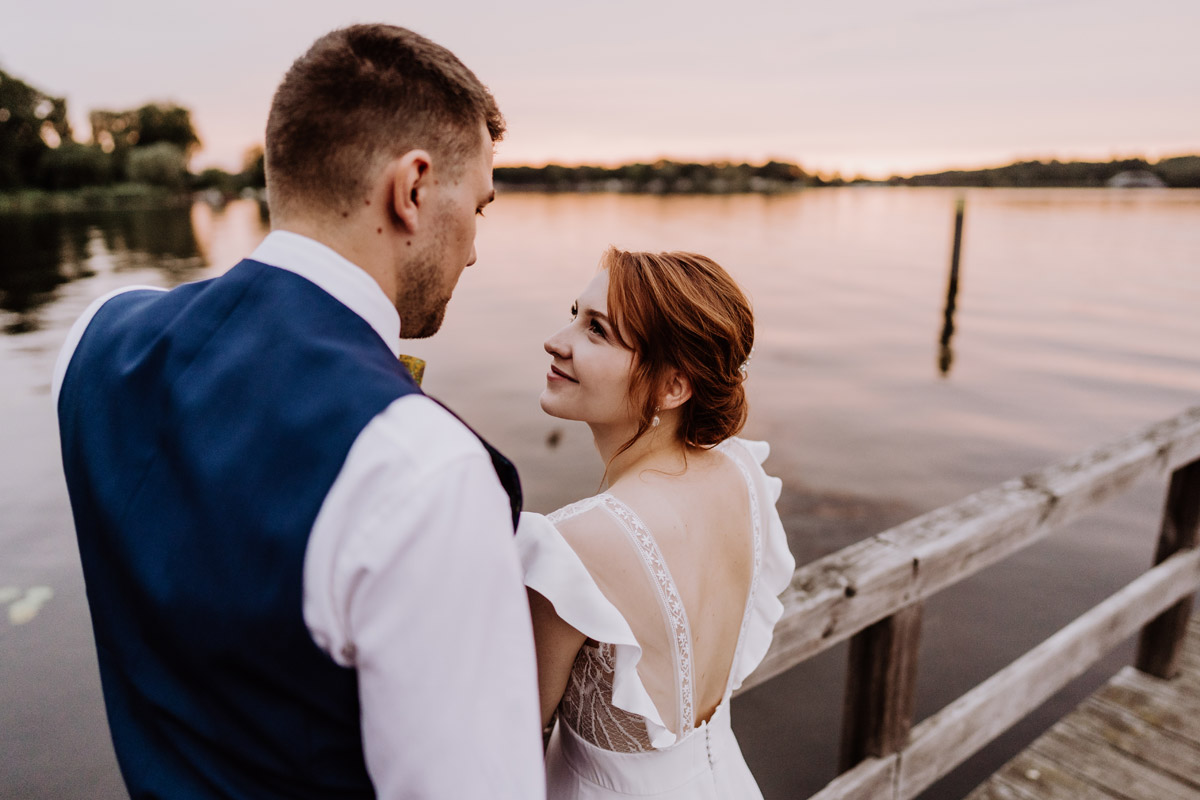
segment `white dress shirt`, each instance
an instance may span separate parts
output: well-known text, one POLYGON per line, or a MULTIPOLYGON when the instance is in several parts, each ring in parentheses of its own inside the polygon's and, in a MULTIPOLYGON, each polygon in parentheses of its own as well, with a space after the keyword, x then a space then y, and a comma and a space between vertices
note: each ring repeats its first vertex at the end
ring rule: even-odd
MULTIPOLYGON (((318 513, 306 549, 303 579, 303 617, 315 643, 338 663, 358 670, 362 733, 367 767, 379 798, 509 798, 523 800, 545 797, 534 645, 522 575, 513 540, 509 502, 482 444, 465 426, 427 396, 409 395, 394 401, 361 431, 318 513)), ((401 321, 393 305, 370 275, 324 245, 292 232, 272 231, 250 258, 304 276, 368 322, 397 354, 401 321)), ((56 402, 70 359, 94 313, 114 292, 94 302, 72 328, 56 365, 51 392, 56 402)))

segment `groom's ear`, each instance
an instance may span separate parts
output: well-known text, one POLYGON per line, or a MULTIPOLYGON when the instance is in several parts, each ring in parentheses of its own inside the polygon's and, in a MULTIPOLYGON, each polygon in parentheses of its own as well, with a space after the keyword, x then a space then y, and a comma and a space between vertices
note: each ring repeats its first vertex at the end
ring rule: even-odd
POLYGON ((428 197, 430 192, 432 159, 428 152, 420 149, 410 151, 389 163, 385 173, 390 187, 388 194, 389 211, 394 222, 409 233, 416 233, 420 225, 421 211, 428 208, 428 197))
POLYGON ((660 404, 661 408, 668 410, 676 408, 684 404, 692 395, 692 388, 690 380, 679 370, 671 367, 664 382, 663 393, 660 404))

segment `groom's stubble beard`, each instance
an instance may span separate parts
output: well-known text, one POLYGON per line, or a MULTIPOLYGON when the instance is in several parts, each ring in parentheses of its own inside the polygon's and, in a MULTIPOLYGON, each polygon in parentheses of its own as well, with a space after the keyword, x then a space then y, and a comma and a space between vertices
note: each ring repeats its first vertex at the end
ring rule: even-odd
POLYGON ((448 290, 442 286, 441 271, 433 253, 412 261, 395 303, 401 319, 400 338, 405 339, 427 338, 435 334, 441 327, 453 287, 448 290))

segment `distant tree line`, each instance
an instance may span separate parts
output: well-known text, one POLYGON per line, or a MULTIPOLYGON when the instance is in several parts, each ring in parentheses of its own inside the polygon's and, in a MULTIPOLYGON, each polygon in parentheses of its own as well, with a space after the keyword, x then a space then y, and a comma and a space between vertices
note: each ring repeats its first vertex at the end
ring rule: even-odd
POLYGON ((1121 176, 1145 179, 1150 176, 1170 188, 1200 188, 1200 156, 1192 155, 1164 159, 1152 164, 1143 159, 1118 159, 1107 162, 1024 161, 997 168, 973 170, 958 170, 907 177, 892 177, 886 182, 891 185, 920 186, 1003 187, 1099 187, 1109 185, 1121 176))
POLYGON ((839 175, 827 178, 807 172, 795 164, 773 160, 758 166, 745 163, 687 163, 665 160, 612 167, 547 165, 542 167, 521 166, 497 167, 494 171, 494 181, 510 189, 548 191, 607 191, 664 194, 677 193, 720 193, 785 191, 798 188, 858 184, 882 184, 908 186, 989 187, 1099 187, 1121 184, 1122 177, 1129 181, 1122 185, 1157 185, 1182 188, 1200 188, 1200 155, 1166 158, 1152 164, 1141 158, 1096 162, 1027 161, 996 168, 973 170, 959 170, 876 181, 857 177, 848 182, 839 175))
POLYGON ((494 168, 495 182, 511 189, 547 191, 609 191, 664 194, 675 193, 721 193, 785 191, 809 186, 842 185, 841 177, 828 180, 807 172, 796 164, 772 160, 757 166, 746 163, 691 163, 660 160, 652 163, 636 163, 613 167, 595 166, 565 166, 554 164, 541 167, 520 166, 494 168))
POLYGON ((175 191, 214 188, 231 195, 246 187, 265 186, 261 148, 248 153, 243 171, 232 175, 221 170, 206 170, 198 175, 190 173, 187 160, 200 144, 188 109, 170 104, 151 103, 125 111, 98 110, 90 112, 91 138, 86 144, 73 139, 65 98, 55 98, 0 69, 0 192, 25 189, 67 190, 126 183, 143 184, 175 191))
MULTIPOLYGON (((265 185, 264 160, 261 147, 248 152, 240 173, 209 168, 195 175, 188 170, 189 157, 201 145, 188 109, 172 104, 152 103, 124 111, 95 110, 90 113, 91 140, 76 142, 68 119, 66 99, 51 96, 0 69, 0 192, 24 189, 67 190, 127 183, 150 185, 174 191, 213 190, 227 196, 265 185)), ((837 175, 825 179, 792 163, 772 160, 760 165, 727 162, 697 163, 663 160, 612 167, 563 165, 496 167, 494 181, 510 189, 548 191, 611 191, 660 194, 697 193, 782 192, 806 187, 839 186, 849 183, 837 175)), ((1125 184, 1200 188, 1200 155, 1166 158, 1152 164, 1143 159, 1124 159, 1102 162, 1026 161, 990 169, 948 171, 907 177, 895 176, 879 183, 909 186, 1074 187, 1106 186, 1128 178, 1125 184)), ((875 182, 855 177, 854 184, 875 182)))

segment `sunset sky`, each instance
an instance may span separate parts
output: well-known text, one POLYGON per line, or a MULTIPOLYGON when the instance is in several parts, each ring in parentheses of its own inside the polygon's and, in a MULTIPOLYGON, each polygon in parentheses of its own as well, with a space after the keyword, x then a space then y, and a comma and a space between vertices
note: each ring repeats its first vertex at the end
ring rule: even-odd
POLYGON ((64 0, 54 3, 24 3, 5 13, 0 30, 0 67, 53 95, 67 97, 77 139, 88 139, 87 111, 98 108, 125 109, 158 99, 189 106, 204 146, 191 165, 239 169, 245 149, 261 141, 271 94, 286 68, 321 33, 352 22, 382 21, 407 26, 449 47, 491 87, 510 124, 497 153, 497 163, 613 163, 671 157, 693 160, 791 160, 812 171, 876 177, 1029 158, 1100 159, 1126 155, 1163 156, 1200 152, 1200 2, 1193 0, 847 0, 838 4, 754 0, 717 4, 617 0, 587 4, 526 0, 486 3, 295 0, 285 3, 222 0, 193 4, 64 0))

